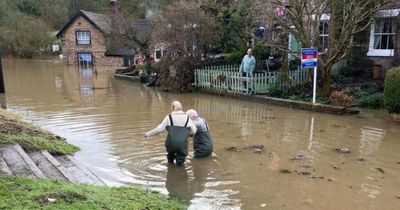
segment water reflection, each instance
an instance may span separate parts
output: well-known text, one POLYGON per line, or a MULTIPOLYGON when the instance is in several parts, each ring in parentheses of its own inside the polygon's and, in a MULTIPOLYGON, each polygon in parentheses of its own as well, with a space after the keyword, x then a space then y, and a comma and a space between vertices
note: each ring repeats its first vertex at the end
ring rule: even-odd
MULTIPOLYGON (((66 84, 66 88, 70 99, 75 102, 87 104, 88 103, 93 103, 95 104, 104 100, 110 92, 110 87, 109 80, 110 74, 98 74, 97 70, 93 67, 89 67, 83 68, 81 67, 76 69, 72 68, 68 71, 64 71, 64 76, 66 84)), ((55 81, 57 85, 58 83, 57 77, 55 81)))

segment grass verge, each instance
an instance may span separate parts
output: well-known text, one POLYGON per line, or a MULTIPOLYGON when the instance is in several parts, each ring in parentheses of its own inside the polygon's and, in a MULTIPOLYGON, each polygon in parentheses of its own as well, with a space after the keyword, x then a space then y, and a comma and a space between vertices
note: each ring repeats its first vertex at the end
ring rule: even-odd
POLYGON ((79 148, 73 145, 67 143, 65 139, 45 131, 38 127, 26 122, 22 120, 22 118, 5 110, 0 108, 0 143, 19 143, 24 149, 29 150, 46 150, 53 154, 59 154, 61 155, 72 154, 80 150, 79 148))
POLYGON ((133 209, 149 209, 153 210, 164 209, 184 209, 185 207, 177 201, 156 193, 148 191, 135 187, 125 187, 115 188, 85 185, 79 185, 55 181, 43 180, 34 180, 25 178, 17 177, 0 176, 0 209, 133 209))

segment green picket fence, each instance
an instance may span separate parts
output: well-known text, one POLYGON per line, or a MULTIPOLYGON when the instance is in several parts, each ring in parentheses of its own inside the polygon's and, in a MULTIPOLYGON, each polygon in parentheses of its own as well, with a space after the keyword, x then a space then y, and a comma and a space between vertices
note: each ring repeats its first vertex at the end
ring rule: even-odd
MULTIPOLYGON (((280 71, 255 73, 250 77, 243 77, 239 71, 239 65, 224 65, 222 66, 210 66, 195 70, 195 83, 196 87, 225 91, 241 93, 244 92, 252 92, 255 94, 263 94, 268 93, 270 89, 280 82, 279 77, 280 71)), ((284 88, 303 84, 311 81, 311 77, 307 70, 301 70, 300 68, 294 71, 289 71, 284 82, 280 83, 280 88, 284 88)), ((345 62, 339 62, 334 65, 331 75, 338 74, 340 68, 345 66, 345 62)))

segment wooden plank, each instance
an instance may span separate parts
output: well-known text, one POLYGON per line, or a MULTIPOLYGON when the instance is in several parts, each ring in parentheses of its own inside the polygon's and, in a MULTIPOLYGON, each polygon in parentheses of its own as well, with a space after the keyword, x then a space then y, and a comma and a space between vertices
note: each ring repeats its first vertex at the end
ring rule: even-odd
POLYGON ((0 175, 12 175, 12 173, 6 162, 4 160, 0 154, 0 175))
POLYGON ((15 150, 21 157, 26 164, 34 175, 38 178, 39 178, 43 179, 47 177, 43 174, 43 173, 36 165, 33 160, 29 157, 19 144, 16 144, 13 146, 15 150))
POLYGON ((56 168, 57 168, 60 173, 69 181, 74 183, 78 183, 73 177, 71 174, 70 175, 62 164, 61 166, 61 163, 49 153, 46 151, 41 151, 42 155, 47 158, 48 161, 56 168))

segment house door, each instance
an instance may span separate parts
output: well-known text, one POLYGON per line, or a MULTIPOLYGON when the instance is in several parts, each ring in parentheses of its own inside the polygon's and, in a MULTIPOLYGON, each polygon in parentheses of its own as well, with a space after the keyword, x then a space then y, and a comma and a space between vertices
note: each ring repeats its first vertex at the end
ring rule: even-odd
POLYGON ((78 53, 77 56, 78 62, 78 66, 86 67, 91 66, 93 66, 94 63, 92 54, 90 53, 78 53))
POLYGON ((133 65, 132 59, 133 61, 133 57, 132 56, 128 56, 127 55, 123 56, 123 66, 125 67, 129 67, 132 63, 133 65))

